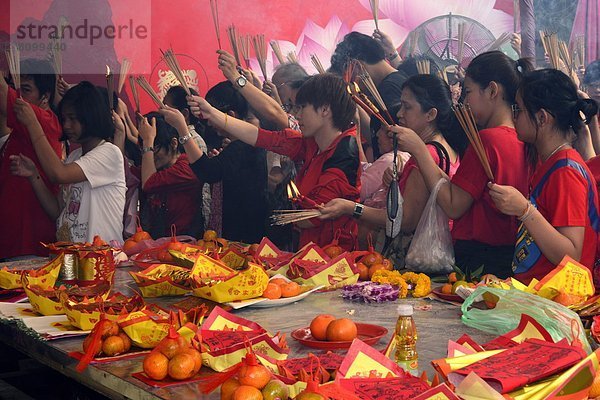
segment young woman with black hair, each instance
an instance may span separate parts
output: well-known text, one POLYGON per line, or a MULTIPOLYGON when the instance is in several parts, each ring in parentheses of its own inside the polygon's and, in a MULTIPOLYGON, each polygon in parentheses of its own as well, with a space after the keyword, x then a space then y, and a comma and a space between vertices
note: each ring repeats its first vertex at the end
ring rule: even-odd
MULTIPOLYGON (((446 170, 450 176, 454 175, 459 165, 459 159, 466 146, 466 138, 453 114, 450 90, 447 84, 437 77, 432 75, 417 75, 405 81, 402 91, 400 108, 397 114, 399 125, 403 126, 414 131, 425 147, 433 163, 446 170)), ((413 156, 406 164, 398 179, 401 192, 403 196, 403 215, 401 225, 402 232, 408 234, 414 232, 419 221, 425 205, 429 196, 429 190, 424 181, 416 160, 413 156)), ((327 203, 321 210, 323 214, 320 218, 325 219, 337 218, 341 215, 352 215, 357 204, 351 201, 337 198, 327 203)), ((360 222, 380 227, 385 226, 387 218, 386 210, 365 206, 360 217, 360 222)), ((387 131, 381 129, 378 134, 387 136, 387 131)))
POLYGON ((114 240, 122 242, 123 218, 126 191, 123 156, 119 148, 107 140, 113 136, 115 128, 112 117, 105 98, 95 86, 89 82, 84 81, 69 89, 59 104, 58 113, 64 133, 70 142, 79 143, 81 147, 72 152, 63 163, 51 146, 30 104, 20 99, 15 100, 14 109, 16 117, 26 128, 43 170, 51 182, 61 184, 61 189, 58 198, 50 190, 42 179, 34 162, 28 157, 22 154, 10 156, 12 173, 18 176, 27 177, 44 210, 56 222, 57 230, 56 238, 60 241, 91 242, 95 235, 100 235, 106 241, 114 240))
MULTIPOLYGON (((486 273, 491 273, 503 278, 512 275, 511 262, 514 251, 514 235, 517 230, 517 222, 515 217, 505 215, 496 208, 488 192, 487 184, 489 180, 473 148, 469 146, 461 160, 460 166, 450 183, 441 187, 436 199, 449 218, 454 219, 453 234, 456 265, 465 270, 474 270, 483 265, 486 273)), ((513 121, 511 108, 521 77, 521 72, 530 68, 530 64, 523 60, 515 62, 502 53, 495 51, 481 54, 472 61, 467 69, 464 85, 465 101, 471 108, 480 130, 480 135, 496 183, 515 186, 521 193, 526 193, 528 172, 524 144, 518 140, 513 121)), ((427 188, 431 190, 444 174, 432 158, 423 141, 415 132, 407 128, 394 126, 392 130, 398 137, 400 148, 412 154, 418 165, 427 188)))
POLYGON ((167 123, 159 113, 151 113, 141 120, 139 128, 139 136, 142 140, 142 162, 139 170, 143 195, 140 207, 142 227, 154 238, 169 236, 172 223, 176 228, 178 234, 199 237, 204 233, 204 220, 202 210, 202 184, 196 177, 191 168, 187 157, 178 141, 178 133, 176 129, 167 123))
POLYGON ((592 100, 578 98, 577 88, 568 76, 554 68, 530 72, 525 75, 518 92, 513 110, 513 116, 519 139, 531 145, 535 155, 533 159, 535 169, 530 181, 529 199, 514 187, 492 183, 489 184, 491 198, 498 209, 505 214, 519 219, 521 223, 519 228, 513 262, 514 277, 527 284, 534 278, 538 280, 550 272, 566 254, 590 268, 594 266, 597 244, 597 233, 600 227, 598 197, 593 177, 579 153, 571 145, 575 138, 575 133, 598 113, 598 105, 592 100))
MULTIPOLYGON (((0 117, 4 118, 7 128, 13 129, 0 153, 0 201, 3 205, 0 209, 0 219, 3 227, 0 231, 0 259, 25 255, 47 255, 47 250, 39 243, 53 241, 55 236, 55 220, 49 218, 39 203, 33 190, 26 180, 11 175, 9 168, 9 156, 22 154, 32 159, 37 168, 40 169, 40 162, 35 152, 26 127, 16 118, 15 107, 19 94, 13 88, 9 87, 4 77, 0 76, 0 117)), ((45 60, 26 59, 21 62, 21 84, 20 95, 31 107, 53 152, 55 157, 62 157, 62 149, 60 138, 62 134, 59 120, 51 108, 54 97, 56 76, 50 63, 45 60)), ((40 178, 54 194, 58 193, 58 186, 51 183, 42 170, 40 178)))

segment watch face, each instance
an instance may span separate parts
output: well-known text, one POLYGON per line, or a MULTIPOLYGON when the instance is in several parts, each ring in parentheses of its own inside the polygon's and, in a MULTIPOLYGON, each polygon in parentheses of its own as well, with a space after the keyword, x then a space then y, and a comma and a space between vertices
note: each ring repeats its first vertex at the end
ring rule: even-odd
POLYGON ((246 85, 247 81, 247 79, 243 76, 239 76, 241 77, 238 77, 236 82, 239 87, 244 87, 246 85))

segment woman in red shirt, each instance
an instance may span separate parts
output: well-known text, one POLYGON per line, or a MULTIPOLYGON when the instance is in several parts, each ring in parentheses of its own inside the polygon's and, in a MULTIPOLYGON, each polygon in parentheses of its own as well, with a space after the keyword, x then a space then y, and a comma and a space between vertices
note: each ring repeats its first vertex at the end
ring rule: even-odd
MULTIPOLYGON (((511 261, 514 250, 514 236, 517 229, 516 218, 503 214, 495 207, 487 189, 488 178, 473 148, 469 146, 461 160, 460 166, 448 185, 442 185, 438 194, 437 201, 449 218, 454 220, 452 234, 454 245, 456 265, 464 270, 472 271, 483 265, 485 273, 490 273, 502 278, 512 275, 511 261)), ((481 130, 480 135, 496 183, 515 186, 522 194, 527 191, 527 165, 524 144, 518 140, 511 114, 511 108, 521 76, 520 72, 530 68, 530 64, 524 60, 514 61, 499 51, 481 53, 468 66, 464 83, 465 101, 470 107, 481 130)), ((444 174, 435 163, 421 138, 411 129, 396 126, 391 129, 398 134, 400 148, 411 153, 417 162, 426 185, 430 191, 444 174)))
MULTIPOLYGON (((143 118, 139 130, 139 134, 143 142, 142 153, 141 176, 142 191, 144 195, 141 208, 141 219, 142 225, 154 238, 169 236, 171 224, 176 225, 177 233, 196 237, 201 236, 204 231, 202 211, 202 184, 193 172, 190 166, 187 155, 182 152, 178 139, 178 133, 176 129, 167 123, 159 113, 154 113, 147 118, 143 118), (147 122, 151 117, 152 125, 147 122)), ((185 119, 181 124, 185 125, 185 119)))
MULTIPOLYGON (((360 166, 355 131, 352 122, 356 112, 356 106, 346 90, 347 84, 340 78, 331 74, 319 74, 308 79, 297 93, 296 102, 301 108, 297 115, 300 127, 302 132, 286 129, 282 131, 267 131, 245 122, 228 116, 213 107, 201 97, 193 96, 190 101, 191 110, 207 119, 211 125, 228 133, 246 143, 288 156, 296 162, 303 161, 303 166, 297 176, 297 183, 300 193, 319 204, 324 204, 337 197, 358 201, 360 194, 360 166)), ((358 228, 355 220, 347 215, 331 221, 322 221, 316 218, 295 224, 301 230, 300 247, 312 241, 321 246, 330 244, 339 230, 339 245, 348 251, 355 248, 358 228)))
POLYGON ((529 200, 513 187, 490 183, 490 195, 499 210, 509 216, 515 216, 521 221, 513 262, 515 277, 527 285, 532 279, 541 279, 557 265, 566 254, 590 268, 594 265, 597 243, 597 232, 600 225, 598 214, 598 196, 593 176, 578 152, 571 147, 576 133, 598 113, 598 105, 592 100, 578 98, 576 85, 563 73, 553 68, 531 72, 525 76, 518 92, 513 110, 515 124, 521 140, 532 145, 536 167, 531 179, 529 200))

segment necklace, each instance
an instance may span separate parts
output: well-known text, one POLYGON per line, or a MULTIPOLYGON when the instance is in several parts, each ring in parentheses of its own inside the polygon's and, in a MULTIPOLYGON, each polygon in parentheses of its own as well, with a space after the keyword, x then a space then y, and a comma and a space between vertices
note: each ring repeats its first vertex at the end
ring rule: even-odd
POLYGON ((563 147, 569 144, 570 143, 566 142, 560 145, 553 150, 546 159, 546 160, 550 159, 553 155, 563 147))

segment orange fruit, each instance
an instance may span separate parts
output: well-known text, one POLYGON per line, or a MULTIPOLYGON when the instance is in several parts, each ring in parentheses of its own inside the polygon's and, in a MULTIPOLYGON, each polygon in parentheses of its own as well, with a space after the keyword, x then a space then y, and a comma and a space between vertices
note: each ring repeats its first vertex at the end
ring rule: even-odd
POLYGON ((357 337, 357 328, 355 323, 351 320, 347 318, 342 318, 332 321, 328 326, 326 332, 326 337, 328 341, 351 341, 357 337))
POLYGON ((386 270, 386 268, 383 264, 379 263, 375 264, 374 264, 369 267, 369 280, 374 274, 374 273, 380 270, 386 270))
POLYGON ((131 238, 127 240, 123 243, 122 250, 125 252, 127 252, 138 244, 138 243, 131 238))
POLYGON ((162 380, 167 376, 168 372, 168 366, 169 362, 168 358, 161 353, 157 351, 153 351, 144 358, 143 365, 143 370, 146 375, 150 378, 154 380, 162 380))
POLYGON ((232 400, 263 400, 263 397, 261 391, 254 387, 246 385, 241 385, 233 392, 232 400))
POLYGON ((206 241, 214 241, 216 240, 218 236, 215 230, 206 230, 203 235, 203 240, 206 241))
POLYGON ((248 253, 252 255, 256 254, 259 247, 259 245, 257 244, 253 244, 249 246, 248 253))
POLYGON ((588 394, 589 398, 593 398, 600 397, 600 372, 599 370, 596 374, 591 386, 591 388, 588 394))
POLYGON ((274 278, 269 281, 269 283, 273 283, 277 285, 283 285, 288 283, 288 281, 282 278, 274 278))
POLYGON ((181 351, 181 353, 190 355, 194 360, 194 367, 192 375, 194 375, 199 372, 202 366, 202 357, 199 351, 195 349, 190 347, 181 351))
POLYGON ((573 305, 580 303, 583 299, 583 297, 575 295, 572 295, 562 292, 561 291, 558 295, 553 298, 553 302, 554 301, 567 307, 573 305))
POLYGON ((448 275, 448 283, 449 283, 453 284, 454 283, 458 280, 456 272, 453 272, 448 275))
POLYGON ((142 230, 139 230, 133 235, 131 239, 136 242, 140 242, 144 240, 150 240, 152 239, 149 233, 142 230))
MULTIPOLYGON (((92 339, 93 335, 89 334, 84 340, 83 343, 83 353, 87 353, 89 348, 92 344, 92 339)), ((94 357, 98 355, 99 355, 102 350, 102 346, 103 342, 100 338, 97 343, 93 352, 94 357)))
POLYGON ((264 400, 284 400, 289 398, 289 390, 287 386, 281 381, 277 379, 273 379, 261 390, 264 400))
POLYGON ((182 352, 180 352, 171 359, 168 364, 168 375, 172 378, 176 380, 184 380, 189 378, 193 376, 193 372, 195 367, 195 361, 193 357, 189 354, 182 352))
POLYGON ((469 283, 463 280, 461 280, 454 282, 452 285, 452 294, 455 294, 458 287, 463 286, 468 287, 469 285, 469 283))
POLYGON ((222 246, 220 247, 227 248, 228 246, 229 241, 223 238, 218 238, 217 237, 216 242, 222 246))
POLYGON ((360 262, 356 264, 358 270, 359 276, 359 280, 360 280, 364 281, 369 280, 369 268, 363 263, 360 262))
POLYGON ((382 263, 380 264, 384 265, 385 269, 389 271, 392 271, 394 268, 394 266, 391 260, 389 259, 384 259, 382 263))
POLYGON ((321 314, 316 317, 311 321, 310 328, 311 333, 314 339, 319 340, 326 340, 327 328, 331 322, 335 320, 334 316, 327 314, 321 314))
POLYGON ((124 352, 126 352, 130 350, 131 346, 131 340, 124 332, 120 332, 118 335, 123 341, 125 347, 124 352))
POLYGON ((179 251, 181 252, 183 250, 184 246, 184 244, 178 241, 174 241, 170 243, 169 243, 167 247, 168 250, 179 251))
POLYGON ((327 247, 324 251, 331 259, 335 258, 342 254, 345 251, 339 246, 329 246, 331 247, 327 247))
POLYGON ((312 392, 307 391, 307 389, 306 389, 297 395, 294 399, 297 400, 327 400, 327 398, 320 394, 312 392))
POLYGON ((443 285, 440 290, 442 294, 452 294, 452 285, 451 283, 447 283, 443 285))
POLYGON ((281 286, 274 283, 269 282, 265 290, 261 296, 265 297, 269 299, 277 299, 281 298, 282 295, 281 286))
POLYGON ((363 263, 368 267, 370 267, 375 264, 379 264, 383 262, 383 258, 380 254, 376 252, 373 252, 368 254, 361 259, 362 264, 363 263))
POLYGON ((157 347, 158 352, 159 351, 169 359, 172 359, 177 353, 181 351, 180 342, 175 338, 171 338, 167 336, 161 341, 157 347))
POLYGON ((237 377, 233 377, 225 381, 221 386, 221 395, 220 399, 223 400, 231 400, 235 391, 240 385, 239 381, 238 381, 237 377))
POLYGON ((260 365, 244 365, 239 369, 238 376, 238 380, 241 385, 246 385, 261 389, 265 387, 271 379, 271 374, 269 370, 264 366, 259 364, 260 365))
POLYGON ((160 261, 168 263, 173 261, 174 259, 167 249, 162 249, 157 252, 157 259, 160 261))
POLYGON ((301 290, 299 285, 295 282, 290 282, 288 283, 280 286, 281 290, 281 293, 282 297, 291 297, 299 295, 301 290))
POLYGON ((102 351, 106 356, 111 357, 125 352, 125 344, 122 338, 118 336, 110 336, 103 341, 102 346, 102 351))

